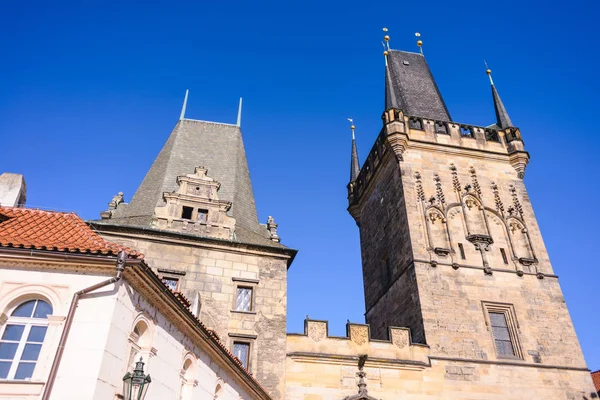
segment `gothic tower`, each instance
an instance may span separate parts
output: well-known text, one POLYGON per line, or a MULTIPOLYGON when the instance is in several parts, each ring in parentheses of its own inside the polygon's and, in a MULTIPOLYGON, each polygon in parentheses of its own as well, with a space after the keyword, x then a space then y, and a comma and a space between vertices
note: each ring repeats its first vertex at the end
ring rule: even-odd
MULTIPOLYGON (((113 198, 107 211, 101 213, 102 219, 91 223, 108 240, 126 245, 143 253, 147 262, 172 290, 183 293, 202 322, 212 329, 268 391, 274 399, 282 399, 284 387, 287 281, 287 271, 297 251, 281 245, 274 219, 269 217, 265 225, 259 223, 240 126, 241 100, 237 124, 216 123, 185 118, 187 92, 181 117, 129 203, 125 203, 121 192, 113 198)), ((153 364, 153 352, 148 350, 150 372, 153 364)))
POLYGON ((529 159, 519 128, 514 126, 490 77, 497 123, 484 127, 453 122, 423 54, 392 50, 386 52, 385 89, 385 109, 382 116, 383 128, 357 176, 353 172, 348 188, 349 211, 360 229, 366 317, 373 339, 387 339, 389 327, 410 327, 413 342, 429 345, 432 368, 443 359, 446 380, 478 380, 499 383, 503 367, 511 366, 510 375, 517 381, 528 380, 550 387, 546 397, 540 393, 538 398, 581 398, 580 393, 589 392, 588 371, 556 276, 553 270, 523 180, 529 159), (543 376, 549 368, 559 372, 550 378, 543 376), (557 381, 546 385, 545 378, 557 381))

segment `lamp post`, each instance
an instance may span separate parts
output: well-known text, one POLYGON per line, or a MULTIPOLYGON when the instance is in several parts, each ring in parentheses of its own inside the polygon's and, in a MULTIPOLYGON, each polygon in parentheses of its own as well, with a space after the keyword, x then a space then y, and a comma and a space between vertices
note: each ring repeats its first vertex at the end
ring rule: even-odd
POLYGON ((123 378, 123 390, 124 400, 142 400, 145 398, 151 380, 150 375, 144 375, 144 371, 143 368, 145 363, 143 361, 141 356, 140 359, 136 364, 133 373, 127 372, 123 378))

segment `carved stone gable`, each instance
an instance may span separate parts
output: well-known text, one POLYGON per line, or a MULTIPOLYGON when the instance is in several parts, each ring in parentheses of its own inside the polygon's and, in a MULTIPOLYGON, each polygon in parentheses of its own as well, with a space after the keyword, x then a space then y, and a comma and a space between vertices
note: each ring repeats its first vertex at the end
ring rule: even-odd
POLYGON ((176 192, 166 192, 162 194, 166 205, 156 207, 153 222, 154 227, 162 229, 224 239, 232 239, 235 228, 235 219, 226 215, 233 203, 219 200, 218 192, 221 184, 208 176, 208 170, 204 167, 198 166, 193 174, 178 176, 177 181, 179 187, 176 192))

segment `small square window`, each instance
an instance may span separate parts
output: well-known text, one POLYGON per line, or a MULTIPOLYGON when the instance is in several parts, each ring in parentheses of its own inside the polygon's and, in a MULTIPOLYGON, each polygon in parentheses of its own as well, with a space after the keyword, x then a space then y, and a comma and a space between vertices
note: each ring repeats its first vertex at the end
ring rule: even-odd
POLYGON ((162 279, 163 281, 171 290, 176 291, 178 290, 179 283, 179 279, 177 278, 170 277, 166 277, 162 279))
POLYGON ((243 367, 247 369, 248 369, 249 361, 249 354, 250 344, 245 342, 234 342, 233 348, 233 352, 236 357, 241 361, 243 367))
POLYGON ((207 222, 208 210, 202 209, 198 209, 198 222, 206 224, 207 222))
POLYGON ((252 307, 252 296, 253 292, 252 288, 248 287, 238 287, 237 290, 235 309, 237 311, 251 311, 252 307))
POLYGON ((182 209, 181 218, 191 220, 192 218, 193 211, 193 207, 191 207, 183 206, 182 209))

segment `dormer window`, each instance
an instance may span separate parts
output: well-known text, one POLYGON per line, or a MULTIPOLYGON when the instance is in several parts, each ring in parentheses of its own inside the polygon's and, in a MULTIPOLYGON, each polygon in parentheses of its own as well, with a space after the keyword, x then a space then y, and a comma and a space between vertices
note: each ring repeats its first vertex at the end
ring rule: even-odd
POLYGON ((204 209, 198 209, 198 222, 206 224, 207 222, 208 210, 204 209))
POLYGON ((193 207, 191 207, 183 206, 182 209, 181 218, 191 220, 192 218, 193 211, 193 207))

